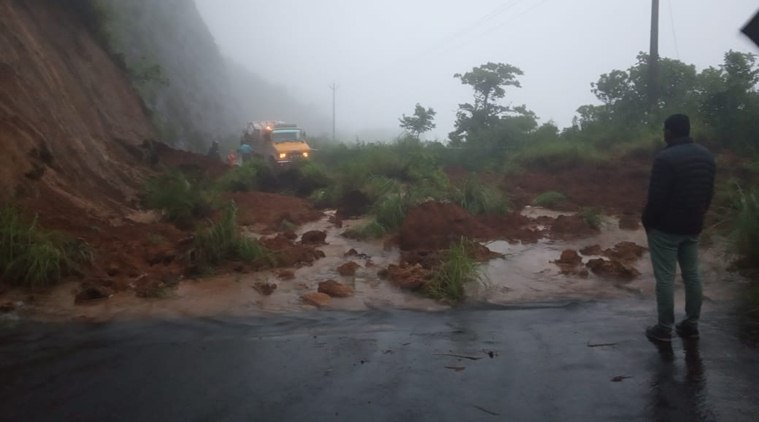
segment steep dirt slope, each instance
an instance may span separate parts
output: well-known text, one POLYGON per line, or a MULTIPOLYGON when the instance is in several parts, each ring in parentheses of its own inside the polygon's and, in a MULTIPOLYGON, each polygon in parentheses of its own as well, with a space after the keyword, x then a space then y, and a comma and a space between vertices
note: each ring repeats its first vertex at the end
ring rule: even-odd
POLYGON ((115 214, 134 198, 136 185, 141 178, 142 143, 153 136, 153 130, 136 95, 121 71, 95 41, 79 17, 62 2, 51 0, 4 1, 0 5, 0 199, 5 201, 11 198, 32 198, 43 195, 50 201, 68 201, 92 215, 101 217, 115 214))

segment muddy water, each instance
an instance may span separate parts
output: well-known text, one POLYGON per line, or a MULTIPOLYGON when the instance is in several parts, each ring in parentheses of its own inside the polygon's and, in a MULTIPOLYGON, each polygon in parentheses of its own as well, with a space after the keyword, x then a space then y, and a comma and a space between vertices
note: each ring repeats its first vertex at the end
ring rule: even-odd
MULTIPOLYGON (((73 297, 79 283, 65 283, 42 295, 36 295, 32 302, 26 293, 12 292, 0 298, 0 302, 24 302, 20 312, 41 320, 62 321, 75 319, 101 321, 118 319, 161 318, 220 315, 249 315, 307 311, 316 309, 300 300, 303 294, 317 291, 319 282, 332 279, 355 288, 354 296, 346 298, 333 298, 325 308, 339 310, 393 309, 442 310, 445 306, 414 293, 401 290, 377 276, 378 270, 399 261, 398 248, 385 248, 381 242, 359 242, 339 236, 343 231, 363 222, 359 220, 344 221, 344 228, 337 228, 328 222, 331 211, 322 220, 302 226, 297 234, 312 230, 323 230, 327 232, 326 244, 319 248, 327 255, 310 266, 294 269, 295 280, 279 280, 276 271, 242 274, 228 274, 199 279, 185 280, 163 298, 150 299, 136 298, 133 292, 121 292, 106 300, 84 305, 75 305, 73 297), (339 276, 336 267, 350 261, 360 264, 355 276, 339 276), (273 283, 278 286, 270 296, 261 295, 253 286, 257 283, 273 283), (355 249, 361 256, 344 256, 349 249, 355 249)), ((467 286, 469 301, 500 304, 568 299, 595 299, 653 295, 653 280, 647 253, 633 265, 642 274, 631 282, 602 278, 592 274, 586 277, 561 275, 555 263, 564 249, 578 250, 586 246, 598 244, 602 249, 610 248, 622 241, 631 241, 641 245, 646 245, 644 231, 619 230, 616 219, 606 217, 600 234, 580 240, 565 241, 544 239, 535 244, 513 244, 503 241, 485 243, 492 250, 505 256, 480 265, 481 281, 467 286)), ((718 246, 701 252, 706 302, 733 299, 745 281, 724 270, 726 259, 718 246)), ((532 208, 524 212, 529 216, 547 215, 555 218, 558 213, 532 208)), ((682 285, 677 284, 678 303, 682 303, 682 285)), ((583 256, 583 264, 592 257, 583 256)))
MULTIPOLYGON (((577 251, 587 246, 598 245, 603 249, 613 248, 618 242, 628 241, 643 246, 647 246, 646 235, 643 229, 633 230, 620 230, 618 219, 604 216, 600 234, 578 240, 558 240, 542 239, 536 244, 513 244, 503 241, 485 243, 491 250, 504 254, 505 258, 493 260, 482 267, 481 282, 468 287, 468 296, 477 301, 490 303, 503 304, 516 302, 564 299, 598 299, 636 296, 645 297, 654 295, 654 284, 649 255, 645 253, 642 258, 631 264, 641 274, 632 280, 621 280, 596 276, 592 272, 586 277, 560 274, 560 268, 552 262, 559 258, 563 250, 570 249, 577 251)), ((716 245, 701 250, 701 265, 705 302, 735 299, 748 282, 738 275, 725 270, 727 259, 723 242, 716 241, 716 245)), ((529 207, 522 213, 531 217, 546 216, 554 218, 563 213, 529 207)), ((682 283, 678 280, 676 287, 677 303, 683 303, 684 293, 682 283)), ((584 265, 589 260, 601 256, 582 256, 584 265)))

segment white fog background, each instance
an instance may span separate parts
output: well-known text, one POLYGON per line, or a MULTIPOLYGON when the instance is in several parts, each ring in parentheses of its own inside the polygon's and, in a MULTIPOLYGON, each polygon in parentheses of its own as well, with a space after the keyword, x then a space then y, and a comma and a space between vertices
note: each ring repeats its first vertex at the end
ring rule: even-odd
MULTIPOLYGON (((440 0, 195 0, 222 53, 272 83, 284 87, 294 97, 321 110, 325 118, 324 128, 331 128, 333 81, 338 87, 336 91, 337 138, 344 140, 387 140, 399 135, 398 117, 412 114, 416 103, 436 109, 436 128, 425 138, 444 140, 453 127, 458 104, 472 101, 472 90, 452 76, 488 62, 503 62, 519 67, 525 74, 519 78, 523 88, 509 88, 502 105, 525 105, 539 116, 541 122, 552 121, 560 127, 569 126, 578 106, 597 102, 589 89, 602 73, 633 66, 637 52, 649 50, 651 0, 478 0, 462 1, 440 0)), ((661 0, 659 23, 659 56, 677 59, 701 69, 721 64, 724 53, 731 49, 759 54, 759 49, 739 31, 759 8, 756 0, 661 0)))

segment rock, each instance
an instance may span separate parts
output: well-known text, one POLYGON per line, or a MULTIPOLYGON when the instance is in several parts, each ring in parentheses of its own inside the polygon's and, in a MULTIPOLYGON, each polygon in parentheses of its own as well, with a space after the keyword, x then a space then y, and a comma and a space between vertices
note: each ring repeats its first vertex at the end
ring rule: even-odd
POLYGON ((329 295, 319 292, 313 292, 302 295, 301 298, 305 303, 315 306, 319 308, 326 306, 330 303, 331 299, 329 295))
POLYGON ((353 256, 359 255, 356 249, 352 248, 350 249, 344 253, 344 257, 353 256))
POLYGON ((113 295, 113 290, 105 286, 87 282, 84 282, 75 296, 75 304, 81 304, 102 299, 107 299, 113 295))
POLYGON ((12 312, 16 310, 16 307, 14 303, 9 301, 1 305, 0 306, 0 313, 8 313, 12 312))
POLYGON ((337 269, 338 273, 342 276, 353 276, 358 268, 360 268, 360 265, 352 261, 343 264, 337 267, 337 269))
POLYGON ((261 294, 265 296, 269 296, 270 295, 276 290, 277 286, 275 283, 262 282, 258 282, 254 283, 253 288, 261 294))
POLYGON ((559 259, 553 262, 560 268, 560 273, 564 275, 587 277, 589 274, 587 268, 581 267, 582 259, 576 251, 569 249, 563 251, 559 259))
POLYGON ((626 263, 632 263, 642 257, 647 248, 636 244, 635 242, 623 241, 615 245, 612 249, 608 249, 604 251, 604 256, 622 261, 626 263))
POLYGON ((318 288, 318 292, 326 294, 332 297, 348 297, 353 295, 354 293, 353 289, 350 287, 337 282, 334 280, 328 280, 319 283, 318 288))
POLYGON ((595 245, 586 246, 578 251, 583 255, 587 256, 594 255, 602 255, 603 251, 599 245, 595 244, 595 245))
POLYGON ((277 275, 279 279, 286 280, 291 280, 295 278, 295 274, 293 270, 280 270, 277 275))
POLYGON ((377 274, 381 277, 389 279, 394 284, 402 289, 415 290, 420 288, 429 283, 431 276, 431 271, 425 269, 419 264, 410 265, 406 264, 396 265, 391 263, 386 270, 382 270, 377 274))
POLYGON ((571 249, 567 249, 562 251, 561 255, 558 261, 554 261, 558 264, 571 265, 578 265, 582 263, 582 259, 576 251, 571 249))
POLYGON ((640 275, 640 273, 634 268, 624 264, 616 260, 607 260, 602 258, 590 259, 586 265, 593 273, 594 273, 600 276, 617 278, 621 279, 630 280, 640 275))
POLYGON ((326 235, 327 235, 326 231, 313 230, 304 233, 301 237, 301 243, 306 244, 325 244, 326 235))

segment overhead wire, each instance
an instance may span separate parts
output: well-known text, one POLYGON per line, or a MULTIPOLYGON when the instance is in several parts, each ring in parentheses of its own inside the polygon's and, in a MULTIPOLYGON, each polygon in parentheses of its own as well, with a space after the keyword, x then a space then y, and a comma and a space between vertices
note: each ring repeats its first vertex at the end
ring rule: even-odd
POLYGON ((676 56, 677 59, 680 60, 680 55, 678 45, 674 20, 674 16, 672 6, 672 0, 668 0, 669 13, 670 17, 670 24, 673 38, 676 56))
POLYGON ((443 52, 449 49, 450 42, 455 41, 467 36, 476 28, 496 18, 517 5, 524 0, 510 0, 501 4, 489 12, 467 25, 443 38, 421 52, 414 54, 413 59, 419 59, 424 58, 430 55, 443 52))

